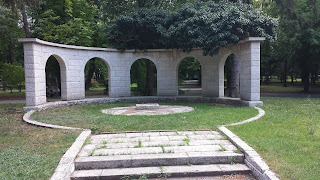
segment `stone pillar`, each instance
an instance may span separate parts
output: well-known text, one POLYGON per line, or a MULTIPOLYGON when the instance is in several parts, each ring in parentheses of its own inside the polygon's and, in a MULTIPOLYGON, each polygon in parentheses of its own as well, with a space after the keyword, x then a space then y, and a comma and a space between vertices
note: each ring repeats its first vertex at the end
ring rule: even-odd
POLYGON ((159 66, 157 70, 157 95, 160 96, 177 96, 178 94, 178 87, 177 70, 175 70, 175 64, 174 66, 172 61, 171 64, 168 60, 168 64, 164 66, 159 66))
POLYGON ((81 80, 80 82, 80 86, 81 88, 79 93, 80 99, 85 99, 85 72, 83 67, 82 69, 81 69, 79 74, 80 74, 79 76, 81 80))
POLYGON ((131 96, 130 77, 130 67, 124 65, 122 66, 118 66, 110 67, 109 87, 109 96, 112 97, 126 97, 131 96))
POLYGON ((219 61, 214 57, 209 58, 211 59, 206 59, 205 61, 201 61, 202 63, 201 69, 202 71, 202 93, 203 97, 222 97, 224 96, 223 77, 224 79, 223 72, 224 68, 219 67, 219 61))
POLYGON ((67 72, 64 64, 62 65, 63 64, 59 62, 60 69, 61 85, 61 100, 69 100, 70 98, 68 96, 67 81, 67 72))
POLYGON ((41 59, 45 57, 44 56, 42 52, 37 51, 35 50, 40 48, 39 45, 32 43, 24 43, 24 57, 25 77, 25 81, 26 101, 26 105, 29 106, 35 106, 43 104, 47 103, 46 102, 46 92, 45 65, 41 59))
POLYGON ((259 101, 260 99, 260 42, 258 41, 252 41, 241 44, 240 45, 240 55, 239 59, 240 65, 240 97, 242 100, 253 101, 259 101))

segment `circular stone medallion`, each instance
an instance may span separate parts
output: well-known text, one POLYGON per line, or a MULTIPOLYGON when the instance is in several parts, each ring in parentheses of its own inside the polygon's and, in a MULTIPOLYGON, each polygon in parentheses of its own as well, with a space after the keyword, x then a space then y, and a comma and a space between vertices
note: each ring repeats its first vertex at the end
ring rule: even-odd
POLYGON ((163 115, 180 113, 189 112, 194 110, 194 108, 186 106, 172 106, 162 105, 158 107, 160 108, 154 109, 146 109, 140 110, 136 109, 136 106, 124 107, 119 107, 107 109, 102 110, 102 113, 116 115, 163 115))

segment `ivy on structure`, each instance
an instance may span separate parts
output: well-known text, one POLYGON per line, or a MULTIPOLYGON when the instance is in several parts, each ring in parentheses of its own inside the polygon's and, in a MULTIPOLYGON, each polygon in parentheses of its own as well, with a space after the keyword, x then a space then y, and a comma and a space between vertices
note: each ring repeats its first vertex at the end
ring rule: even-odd
POLYGON ((272 40, 275 36, 276 27, 277 21, 269 17, 256 10, 250 5, 244 4, 240 2, 236 3, 224 2, 197 2, 195 3, 187 3, 175 12, 171 12, 166 10, 152 9, 140 9, 124 15, 120 16, 111 23, 108 34, 108 41, 114 47, 121 50, 130 49, 135 49, 174 48, 181 49, 189 53, 194 48, 203 48, 204 55, 211 55, 215 54, 219 51, 219 47, 223 47, 229 44, 235 44, 249 36, 256 36, 265 37, 272 40))

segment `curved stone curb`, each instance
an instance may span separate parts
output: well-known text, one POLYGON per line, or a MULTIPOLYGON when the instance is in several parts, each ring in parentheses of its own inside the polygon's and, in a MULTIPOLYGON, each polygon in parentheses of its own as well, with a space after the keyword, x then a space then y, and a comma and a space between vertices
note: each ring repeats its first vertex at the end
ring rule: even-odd
POLYGON ((255 107, 255 109, 257 109, 259 113, 257 116, 251 118, 240 122, 228 124, 223 126, 234 126, 243 124, 251 122, 259 119, 260 118, 265 115, 265 111, 262 109, 258 107, 255 107))
POLYGON ((257 120, 263 116, 265 115, 265 111, 260 108, 256 107, 255 107, 259 112, 260 113, 256 116, 252 118, 236 123, 229 124, 227 125, 221 126, 218 128, 221 133, 228 137, 229 140, 238 148, 243 152, 244 152, 246 165, 251 169, 254 176, 259 180, 278 180, 280 179, 276 177, 275 173, 271 171, 269 167, 263 159, 255 150, 242 140, 236 135, 224 126, 233 126, 248 123, 257 120))
POLYGON ((76 130, 82 130, 84 129, 72 127, 62 126, 49 124, 38 122, 39 121, 30 120, 30 116, 36 111, 34 110, 32 110, 24 114, 23 118, 23 122, 24 121, 27 123, 37 126, 49 128, 63 129, 76 130))
POLYGON ((50 108, 69 106, 74 105, 97 104, 101 104, 117 102, 132 103, 146 103, 146 102, 150 103, 154 102, 161 103, 166 102, 178 103, 176 102, 193 103, 218 103, 230 105, 241 106, 248 106, 253 107, 260 106, 264 105, 262 101, 246 101, 234 98, 218 97, 220 98, 214 97, 180 97, 172 96, 174 97, 158 96, 151 96, 147 97, 131 97, 109 98, 111 97, 103 98, 95 98, 78 100, 62 101, 52 102, 48 102, 48 103, 36 106, 30 106, 24 107, 24 111, 29 112, 27 111, 36 110, 42 110, 50 108))
POLYGON ((70 179, 70 177, 72 173, 75 169, 74 162, 76 157, 80 151, 86 140, 91 134, 91 132, 90 130, 86 130, 81 133, 72 145, 68 150, 63 156, 60 161, 54 173, 50 179, 51 180, 65 180, 70 179))

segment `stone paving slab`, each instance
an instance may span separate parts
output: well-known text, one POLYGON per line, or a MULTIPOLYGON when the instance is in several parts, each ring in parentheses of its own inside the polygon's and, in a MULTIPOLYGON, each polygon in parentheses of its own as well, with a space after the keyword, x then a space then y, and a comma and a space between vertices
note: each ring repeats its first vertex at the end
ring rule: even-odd
POLYGON ((106 134, 94 135, 90 137, 89 144, 85 145, 82 150, 79 154, 79 156, 93 156, 120 155, 143 154, 177 153, 192 152, 207 152, 230 151, 236 151, 237 149, 234 145, 217 132, 215 131, 172 131, 168 132, 138 132, 130 133, 110 134, 106 134))
POLYGON ((107 134, 93 135, 88 142, 82 149, 75 162, 75 166, 76 170, 72 179, 87 179, 86 172, 90 171, 89 175, 93 173, 91 170, 101 169, 101 171, 93 171, 98 175, 92 179, 99 177, 103 179, 119 179, 125 175, 136 177, 143 174, 148 174, 148 178, 156 178, 162 174, 167 173, 174 177, 216 176, 237 173, 242 173, 246 174, 251 171, 244 163, 244 154, 240 152, 231 142, 217 132, 208 130, 209 131, 184 131, 152 132, 139 132, 112 134, 107 134))
MULTIPOLYGON (((207 145, 232 145, 232 143, 230 141, 226 140, 190 140, 187 145, 186 142, 182 140, 180 141, 171 141, 167 140, 169 141, 156 141, 148 142, 150 141, 145 142, 141 142, 141 146, 143 147, 147 147, 166 146, 183 146, 188 145, 192 146, 207 145)), ((139 142, 135 142, 115 143, 108 143, 104 144, 103 141, 104 141, 102 138, 101 140, 97 140, 91 141, 91 144, 86 145, 85 149, 88 148, 92 149, 96 147, 107 146, 105 147, 109 149, 124 148, 133 148, 138 146, 139 144, 139 142)))

